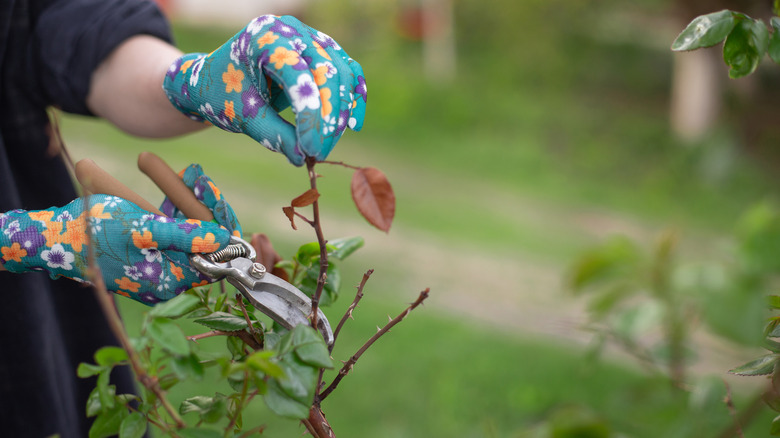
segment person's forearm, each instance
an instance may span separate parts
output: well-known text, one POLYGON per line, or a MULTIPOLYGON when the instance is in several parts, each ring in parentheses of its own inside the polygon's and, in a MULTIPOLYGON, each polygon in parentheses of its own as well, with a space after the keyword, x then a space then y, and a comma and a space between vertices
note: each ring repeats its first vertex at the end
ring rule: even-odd
POLYGON ((178 49, 159 39, 148 35, 139 35, 130 38, 117 47, 99 66, 93 73, 87 103, 91 111, 96 115, 106 119, 129 134, 145 137, 169 137, 196 131, 205 127, 205 124, 191 120, 174 108, 167 98, 162 88, 163 79, 168 68, 182 53, 178 49))

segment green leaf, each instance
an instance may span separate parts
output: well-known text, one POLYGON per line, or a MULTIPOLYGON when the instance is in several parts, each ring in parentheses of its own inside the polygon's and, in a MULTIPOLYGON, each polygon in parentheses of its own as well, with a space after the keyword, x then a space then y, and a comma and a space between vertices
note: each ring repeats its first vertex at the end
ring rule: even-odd
POLYGON ((308 417, 310 406, 299 402, 289 397, 281 388, 276 380, 269 380, 268 385, 268 390, 263 396, 264 401, 271 411, 280 416, 295 419, 303 419, 308 417))
POLYGON ((182 438, 222 438, 222 434, 217 431, 212 429, 200 428, 185 428, 185 429, 176 430, 176 434, 182 438))
POLYGON ((271 360, 276 354, 272 351, 258 351, 251 354, 246 360, 246 364, 253 369, 259 371, 272 378, 284 378, 284 372, 280 366, 271 360))
POLYGON ((87 417, 92 417, 97 415, 105 410, 108 410, 114 408, 115 392, 116 390, 114 385, 109 385, 108 388, 102 390, 108 392, 110 402, 109 406, 104 407, 101 401, 100 391, 97 386, 93 389, 89 396, 87 401, 86 412, 87 417))
POLYGON ((147 326, 147 332, 154 341, 156 342, 164 349, 175 355, 182 356, 186 356, 190 354, 190 345, 179 326, 171 320, 167 318, 153 318, 147 326))
POLYGON ((758 66, 768 46, 769 38, 768 32, 765 25, 759 20, 747 19, 739 20, 731 32, 726 39, 723 49, 723 59, 730 68, 729 75, 732 79, 742 77, 751 74, 758 66))
POLYGON ((361 237, 357 236, 355 237, 339 238, 328 242, 334 249, 329 252, 329 255, 338 259, 343 260, 360 248, 364 246, 365 240, 361 237))
POLYGON ((768 306, 772 309, 780 309, 780 296, 776 295, 771 295, 767 296, 767 302, 768 306))
POLYGON ((769 57, 776 63, 780 64, 780 18, 776 17, 772 17, 770 20, 770 24, 773 30, 772 34, 769 41, 768 52, 769 57))
POLYGON ((121 424, 128 415, 128 411, 126 407, 119 405, 113 409, 104 412, 97 416, 90 429, 88 434, 89 438, 104 438, 117 435, 121 424))
POLYGON ((94 356, 97 364, 106 367, 112 367, 118 363, 128 360, 127 352, 122 348, 114 346, 107 346, 99 349, 94 356))
POLYGON ((179 409, 180 414, 184 415, 191 412, 197 413, 203 422, 213 423, 221 419, 227 411, 227 402, 225 396, 221 394, 217 394, 213 397, 201 396, 190 397, 182 402, 179 409))
POLYGON ((285 377, 281 379, 276 379, 280 387, 288 396, 302 404, 309 405, 313 403, 314 390, 317 382, 318 369, 300 361, 296 356, 289 356, 284 358, 279 363, 284 372, 285 377))
POLYGON ((294 349, 295 355, 302 361, 307 364, 320 368, 333 368, 333 363, 330 354, 323 338, 319 333, 309 326, 303 325, 298 325, 292 330, 294 349))
POLYGON ((202 380, 204 373, 204 368, 198 356, 193 353, 187 356, 174 357, 171 362, 172 370, 180 379, 184 380, 188 378, 192 378, 197 381, 202 380))
MULTIPOLYGON (((315 259, 320 257, 320 247, 319 242, 311 242, 300 246, 294 257, 295 260, 302 265, 307 266, 311 266, 315 259)), ((337 250, 338 249, 329 243, 326 243, 326 249, 329 253, 337 250)))
POLYGON ((98 376, 96 387, 101 407, 101 412, 115 408, 115 389, 114 385, 109 385, 110 375, 111 369, 104 369, 98 376))
POLYGON ((778 361, 780 359, 780 355, 774 354, 769 354, 749 362, 739 367, 729 370, 729 373, 742 376, 759 376, 772 374, 778 361))
POLYGON ((141 438, 145 434, 147 427, 146 417, 139 412, 134 412, 129 415, 121 422, 119 430, 119 438, 141 438))
POLYGON ((244 329, 248 327, 246 319, 226 312, 215 312, 206 317, 194 320, 194 322, 204 325, 214 330, 227 331, 235 331, 244 329))
POLYGON ((770 427, 770 435, 775 436, 780 436, 780 416, 776 416, 773 420, 770 427))
POLYGON ((199 297, 187 294, 181 294, 176 297, 166 302, 155 305, 150 312, 150 315, 154 317, 162 317, 175 319, 183 316, 195 310, 203 304, 199 297))
POLYGON ((77 369, 77 373, 78 377, 83 378, 87 378, 98 374, 106 368, 100 366, 86 363, 80 363, 77 369))
POLYGON ((671 46, 671 50, 676 51, 687 51, 712 46, 720 42, 729 35, 736 23, 734 13, 727 10, 721 11, 700 16, 694 19, 680 34, 675 40, 671 46))
POLYGON ((585 253, 570 267, 568 275, 568 283, 575 292, 580 292, 587 288, 603 282, 610 281, 630 279, 634 277, 642 259, 642 254, 635 243, 625 237, 615 237, 585 253))
POLYGON ((234 360, 238 360, 246 354, 244 350, 245 344, 242 340, 237 337, 233 336, 226 336, 226 344, 229 352, 234 360))

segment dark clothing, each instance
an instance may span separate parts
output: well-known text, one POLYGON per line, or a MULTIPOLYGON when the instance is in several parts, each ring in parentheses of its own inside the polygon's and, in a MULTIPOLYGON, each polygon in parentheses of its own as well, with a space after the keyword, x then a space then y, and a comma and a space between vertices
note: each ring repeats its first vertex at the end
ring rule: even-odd
MULTIPOLYGON (((61 157, 49 153, 47 106, 55 106, 69 112, 90 114, 85 102, 93 69, 121 42, 132 35, 147 33, 170 41, 167 22, 152 2, 144 0, 1 0, 0 5, 0 213, 14 209, 32 210, 65 205, 77 196, 61 157)), ((93 352, 101 346, 116 344, 91 289, 68 279, 52 281, 43 273, 14 274, 0 271, 0 435, 37 438, 58 434, 63 438, 86 438, 90 422, 85 415, 86 401, 95 381, 76 377, 76 368, 79 362, 94 362, 93 352)), ((133 382, 125 366, 113 372, 118 393, 133 392, 133 382)))

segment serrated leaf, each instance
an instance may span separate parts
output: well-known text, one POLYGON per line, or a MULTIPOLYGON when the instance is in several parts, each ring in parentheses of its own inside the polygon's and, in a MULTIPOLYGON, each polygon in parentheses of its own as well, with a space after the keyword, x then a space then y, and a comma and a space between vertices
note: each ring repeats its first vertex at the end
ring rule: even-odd
POLYGON ((749 19, 743 19, 738 21, 731 32, 726 39, 723 49, 723 57, 726 64, 730 67, 729 76, 733 79, 746 76, 754 72, 767 49, 769 38, 767 30, 764 24, 760 21, 749 19))
POLYGON ((134 412, 129 415, 121 422, 119 430, 119 438, 140 438, 144 436, 147 428, 147 424, 146 417, 139 412, 134 412))
POLYGON ((198 414, 202 421, 209 423, 214 423, 225 415, 227 408, 226 398, 222 395, 218 394, 213 397, 199 396, 190 397, 182 402, 179 409, 180 414, 184 415, 188 413, 194 412, 198 414))
POLYGON ((77 376, 81 378, 87 378, 98 374, 105 369, 104 367, 92 364, 84 363, 79 363, 77 370, 77 376))
POLYGON ((148 334, 160 347, 175 355, 182 356, 190 355, 190 345, 179 326, 171 320, 167 318, 154 318, 148 324, 146 328, 148 334))
POLYGON ((199 297, 187 294, 181 294, 176 297, 168 301, 155 305, 150 312, 150 315, 154 317, 162 317, 175 319, 186 315, 195 310, 203 304, 199 297))
POLYGON ((204 325, 214 330, 229 331, 235 331, 244 329, 248 327, 246 319, 226 312, 215 312, 206 317, 194 320, 194 322, 204 325))
POLYGON ((114 346, 107 346, 99 349, 94 356, 97 364, 106 367, 112 367, 118 363, 128 360, 127 352, 122 348, 114 346))
POLYGON ((676 51, 687 51, 705 47, 710 47, 722 41, 727 37, 734 27, 736 22, 734 15, 731 11, 725 10, 700 16, 694 19, 680 34, 675 40, 671 46, 671 50, 676 51))
POLYGON ((383 172, 373 167, 359 168, 353 175, 351 183, 351 192, 353 200, 358 210, 368 222, 383 231, 389 232, 394 217, 395 209, 395 196, 392 187, 383 172))
POLYGON ((292 200, 291 205, 294 208, 304 207, 312 204, 317 201, 320 195, 316 189, 312 188, 292 200))
POLYGON ((743 365, 728 371, 729 373, 742 376, 759 376, 772 374, 779 359, 780 359, 780 355, 774 354, 769 354, 749 362, 743 365))
POLYGON ((296 356, 303 362, 316 367, 327 368, 332 368, 333 364, 327 347, 322 337, 319 333, 309 326, 303 325, 298 325, 292 331, 294 350, 296 356))
POLYGON ((329 252, 329 255, 338 259, 343 260, 352 254, 360 248, 363 247, 365 242, 363 238, 359 236, 351 237, 335 239, 327 242, 335 249, 329 252))
POLYGON ((222 434, 217 431, 212 429, 202 428, 184 428, 176 431, 177 435, 182 438, 222 438, 222 434))
POLYGON ((287 356, 278 363, 283 370, 285 377, 280 379, 275 379, 285 394, 302 404, 309 405, 313 402, 314 390, 317 379, 318 369, 300 361, 297 357, 291 356, 287 356))
POLYGON ((299 402, 289 397, 282 389, 276 380, 269 380, 267 391, 263 396, 264 401, 270 410, 279 416, 296 419, 302 419, 308 417, 310 406, 299 402))
POLYGON ((107 389, 109 398, 111 401, 111 405, 104 408, 103 404, 101 403, 100 390, 96 387, 92 390, 88 398, 86 408, 86 413, 87 417, 92 417, 97 415, 103 411, 114 408, 115 393, 116 389, 114 385, 109 385, 107 389))

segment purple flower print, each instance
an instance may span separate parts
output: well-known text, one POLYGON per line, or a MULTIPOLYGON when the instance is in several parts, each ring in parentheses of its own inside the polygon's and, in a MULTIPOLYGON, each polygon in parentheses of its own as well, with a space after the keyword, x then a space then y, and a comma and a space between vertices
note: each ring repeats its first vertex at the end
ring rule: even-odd
POLYGON ((0 228, 3 228, 8 219, 8 215, 1 213, 0 214, 0 228))
POLYGON ((150 262, 145 260, 134 264, 141 274, 141 279, 147 280, 157 284, 159 281, 160 274, 162 273, 162 267, 158 263, 150 262))
POLYGON ((182 62, 182 60, 183 59, 179 58, 171 64, 168 69, 166 73, 166 74, 170 80, 174 80, 175 77, 177 73, 180 69, 182 62))
POLYGON ((181 222, 183 223, 178 224, 178 228, 184 230, 186 234, 189 234, 195 229, 199 226, 193 223, 181 222))
POLYGON ((349 120, 350 114, 349 110, 344 110, 339 112, 339 115, 337 123, 336 134, 340 134, 347 128, 349 120))
POLYGON ((59 243, 53 245, 51 249, 45 250, 41 253, 41 258, 46 261, 49 268, 57 269, 58 268, 66 270, 70 270, 74 267, 70 264, 74 262, 75 258, 74 254, 65 250, 63 246, 59 243))
POLYGON ((176 208, 172 201, 168 198, 166 197, 160 207, 161 212, 170 217, 174 217, 176 208))
POLYGON ((20 231, 20 224, 18 220, 14 220, 8 224, 7 228, 4 229, 3 232, 6 236, 11 237, 16 233, 20 231))
POLYGON ((243 118, 253 118, 257 116, 259 108, 261 108, 266 103, 261 98, 257 89, 253 86, 249 86, 242 94, 241 98, 243 106, 242 112, 243 118))
POLYGON ((230 58, 237 64, 241 63, 246 64, 248 57, 252 52, 252 35, 250 32, 244 31, 239 36, 231 45, 231 49, 230 58))
POLYGON ((306 50, 307 46, 300 38, 296 38, 296 39, 289 41, 289 45, 290 45, 292 49, 301 54, 306 50))
POLYGON ((38 248, 44 245, 45 239, 35 225, 31 225, 24 230, 16 233, 11 237, 11 241, 14 242, 19 243, 21 247, 27 251, 28 256, 36 256, 38 248))
POLYGON ((358 79, 358 84, 355 88, 355 92, 363 98, 364 102, 367 102, 367 87, 365 79, 363 76, 358 76, 357 81, 358 79))
POLYGON ((277 20, 275 24, 270 28, 271 31, 277 33, 286 38, 291 38, 295 36, 303 36, 294 28, 286 24, 279 20, 277 20))
POLYGON ((156 296, 155 296, 153 292, 143 292, 138 295, 142 302, 153 304, 157 303, 161 301, 161 299, 156 296))

